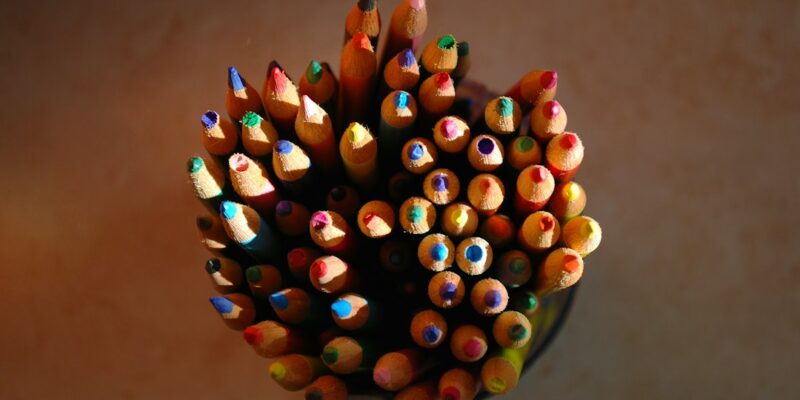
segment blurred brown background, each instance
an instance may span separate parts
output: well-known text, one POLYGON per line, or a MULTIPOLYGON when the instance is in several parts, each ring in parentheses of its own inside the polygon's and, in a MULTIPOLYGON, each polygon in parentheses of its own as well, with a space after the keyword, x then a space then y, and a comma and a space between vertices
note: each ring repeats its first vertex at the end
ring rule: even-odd
MULTIPOLYGON (((429 36, 447 31, 471 42, 474 78, 502 91, 533 66, 555 68, 560 73, 559 98, 569 113, 569 128, 582 134, 588 154, 579 179, 590 192, 588 212, 604 225, 604 246, 590 258, 578 302, 562 334, 510 398, 564 399, 793 398, 800 397, 800 258, 798 185, 800 5, 787 1, 638 1, 566 2, 429 0, 429 36)), ((308 1, 281 2, 153 1, 1 2, 0 7, 0 166, 3 198, 0 210, 0 318, 0 398, 232 398, 300 399, 275 388, 266 372, 266 362, 253 354, 236 333, 224 327, 205 299, 211 294, 193 221, 198 210, 185 179, 185 158, 200 149, 198 116, 208 108, 223 109, 226 66, 235 64, 259 89, 269 60, 277 57, 293 76, 299 76, 311 56, 338 64, 344 16, 355 1, 308 1)), ((379 1, 385 24, 397 1, 379 1)))

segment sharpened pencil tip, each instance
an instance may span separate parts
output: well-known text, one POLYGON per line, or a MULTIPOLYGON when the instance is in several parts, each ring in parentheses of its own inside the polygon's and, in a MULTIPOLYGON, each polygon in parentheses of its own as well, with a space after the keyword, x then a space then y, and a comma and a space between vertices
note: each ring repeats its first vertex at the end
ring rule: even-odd
POLYGON ((579 142, 578 136, 572 133, 566 133, 560 140, 559 144, 560 144, 563 149, 569 150, 575 147, 576 147, 579 142))
POLYGON ((393 100, 396 108, 401 109, 403 109, 407 107, 409 98, 409 94, 407 92, 403 91, 398 91, 395 95, 393 100))
POLYGON ((449 183, 447 176, 444 174, 439 174, 432 179, 432 186, 435 191, 440 192, 444 191, 448 189, 449 183))
POLYGON ((398 58, 399 65, 403 68, 407 68, 417 63, 414 53, 410 48, 401 51, 398 58))
POLYGON ((480 356, 484 349, 484 345, 481 341, 474 338, 471 338, 465 343, 462 349, 463 351, 468 357, 473 358, 480 356))
POLYGON ((437 42, 437 46, 441 49, 451 49, 455 44, 456 46, 456 40, 454 36, 450 34, 448 34, 440 37, 437 42))
POLYGON ((540 219, 539 224, 540 230, 544 232, 548 232, 554 229, 555 225, 555 221, 550 216, 546 215, 540 219))
POLYGON ((223 314, 227 314, 231 312, 234 307, 234 303, 228 299, 222 296, 216 296, 209 299, 212 305, 218 313, 223 314))
POLYGON ((409 147, 408 152, 408 156, 411 160, 416 161, 420 159, 424 156, 425 152, 425 150, 423 146, 419 143, 414 143, 409 147))
POLYGON ((489 155, 495 150, 495 145, 494 141, 488 138, 484 137, 484 138, 480 139, 477 144, 477 148, 480 153, 484 155, 489 155))
POLYGON ((489 307, 492 308, 498 307, 502 302, 502 297, 499 291, 493 289, 485 293, 484 299, 484 304, 489 307))
POLYGON ((446 388, 444 388, 441 393, 442 397, 443 400, 461 400, 461 395, 460 391, 456 388, 452 386, 446 388))
POLYGON ((441 286, 439 292, 440 297, 444 300, 449 301, 454 299, 456 295, 457 291, 457 285, 452 282, 447 282, 441 286))
POLYGON ((530 151, 534 146, 534 141, 531 137, 527 136, 522 136, 517 142, 516 146, 519 151, 524 153, 530 151))
POLYGON ((209 130, 213 128, 217 125, 219 120, 219 116, 217 112, 210 110, 206 112, 201 116, 201 121, 205 129, 209 130))
POLYGON ((237 172, 244 172, 248 170, 250 163, 248 158, 244 155, 240 153, 236 153, 229 158, 229 165, 231 169, 237 172))
POLYGON ((481 246, 477 245, 471 245, 466 248, 465 253, 465 258, 471 262, 475 263, 481 261, 484 256, 484 250, 481 246))
POLYGON ((446 90, 452 86, 452 80, 449 74, 445 72, 440 72, 435 75, 434 78, 436 85, 439 90, 446 90))
POLYGON ((284 293, 280 292, 277 292, 270 295, 270 304, 274 307, 279 310, 284 310, 288 307, 289 301, 288 297, 284 293))
POLYGON ((245 89, 246 82, 242 76, 238 72, 236 68, 232 66, 228 66, 228 84, 231 89, 235 91, 239 91, 245 89))
POLYGON ((301 98, 302 101, 303 115, 306 121, 311 120, 315 115, 319 113, 320 108, 308 95, 303 95, 301 98))
POLYGON ((445 261, 449 253, 447 246, 441 243, 436 243, 431 247, 430 252, 430 257, 435 261, 440 262, 445 261))
POLYGON ((256 113, 252 111, 248 111, 243 117, 241 122, 245 126, 249 128, 253 128, 262 122, 262 117, 256 113))
POLYGON ((206 267, 206 271, 210 274, 216 273, 217 272, 221 269, 221 265, 220 260, 215 258, 216 259, 211 259, 207 260, 206 267))
POLYGON ((280 362, 277 361, 271 364, 269 369, 269 373, 272 378, 277 381, 282 381, 286 377, 287 373, 287 368, 280 362))
POLYGON ((278 140, 276 143, 275 147, 279 154, 287 154, 291 152, 293 148, 293 147, 292 143, 286 140, 278 140))
POLYGON ((545 71, 540 78, 540 82, 541 86, 545 89, 551 89, 557 84, 558 76, 557 71, 545 71))
POLYGON ((336 315, 336 317, 341 319, 346 317, 350 314, 352 310, 352 306, 349 301, 342 299, 338 299, 331 304, 331 308, 332 312, 336 315))
POLYGON ((510 117, 513 113, 513 103, 511 99, 507 97, 500 97, 497 104, 497 111, 500 115, 504 117, 510 117))
POLYGON ((372 46, 369 38, 366 34, 362 32, 357 32, 352 38, 353 45, 357 48, 360 49, 372 51, 372 46))
POLYGON ((238 211, 236 203, 229 201, 223 201, 220 205, 220 213, 225 220, 229 220, 235 217, 238 211))
POLYGON ((314 229, 319 230, 323 229, 329 225, 331 221, 327 214, 321 211, 317 211, 312 215, 311 220, 311 224, 314 229))
POLYGON ((448 117, 442 124, 442 132, 443 136, 447 139, 451 139, 455 138, 458 134, 458 127, 457 123, 453 120, 448 117))
POLYGON ((559 115, 561 111, 561 106, 557 101, 553 100, 548 102, 544 104, 542 111, 544 116, 548 119, 552 119, 559 115))
POLYGON ((195 156, 190 158, 187 165, 187 168, 190 173, 196 173, 200 171, 203 167, 204 166, 204 162, 202 158, 200 157, 195 156))
POLYGON ((571 254, 566 254, 563 259, 563 267, 565 271, 569 273, 573 273, 577 271, 580 266, 580 261, 578 256, 571 254))
POLYGON ((358 0, 358 6, 360 10, 365 11, 372 11, 376 6, 376 0, 358 0))
POLYGON ((314 278, 319 279, 327 275, 328 270, 328 266, 324 261, 318 260, 313 263, 310 269, 311 276, 316 277, 314 278))
POLYGON ((547 169, 544 167, 536 165, 531 171, 531 179, 536 183, 540 183, 544 182, 547 178, 547 169))
POLYGON ((243 331, 243 335, 244 339, 248 344, 252 345, 256 345, 260 343, 263 339, 263 333, 258 327, 254 326, 250 326, 243 331))
POLYGON ((385 386, 390 383, 392 378, 391 373, 388 369, 384 368, 375 368, 373 372, 373 379, 377 384, 381 386, 385 386))
POLYGON ((329 347, 325 347, 321 356, 322 361, 327 365, 333 364, 337 362, 339 355, 339 351, 335 348, 329 347))
POLYGON ((415 10, 419 10, 425 7, 426 5, 426 1, 424 0, 409 0, 408 3, 411 8, 415 10))
POLYGON ((428 344, 434 344, 438 342, 442 335, 442 331, 438 327, 434 325, 428 325, 423 329, 422 336, 424 341, 428 344))
POLYGON ((306 70, 306 78, 309 83, 314 84, 318 82, 321 78, 323 74, 323 69, 320 63, 316 60, 311 60, 306 70))

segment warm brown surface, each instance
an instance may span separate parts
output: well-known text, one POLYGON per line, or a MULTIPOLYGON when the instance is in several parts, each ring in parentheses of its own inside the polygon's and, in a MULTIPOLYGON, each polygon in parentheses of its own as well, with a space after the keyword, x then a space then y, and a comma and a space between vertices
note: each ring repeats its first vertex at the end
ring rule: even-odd
MULTIPOLYGON (((798 186, 800 6, 781 1, 635 2, 503 2, 430 0, 430 35, 449 31, 472 42, 473 76, 501 90, 534 65, 557 68, 561 77, 558 97, 569 113, 569 128, 581 133, 588 153, 579 179, 589 192, 588 213, 603 223, 604 244, 589 260, 577 306, 562 335, 511 398, 564 399, 798 398, 800 361, 800 258, 798 186), (508 4, 480 11, 479 4, 508 4)), ((352 1, 290 1, 282 17, 265 0, 223 7, 223 2, 77 2, 35 6, 20 2, 0 5, 0 166, 4 196, 0 213, 0 286, 3 296, 0 311, 0 398, 172 398, 302 398, 276 389, 267 376, 265 363, 215 316, 205 298, 211 293, 192 220, 197 210, 184 176, 185 157, 200 149, 198 117, 207 107, 222 108, 226 66, 233 63, 260 89, 267 62, 275 56, 297 78, 311 55, 337 63, 344 17, 352 1)), ((380 1, 386 23, 395 1, 380 1)))

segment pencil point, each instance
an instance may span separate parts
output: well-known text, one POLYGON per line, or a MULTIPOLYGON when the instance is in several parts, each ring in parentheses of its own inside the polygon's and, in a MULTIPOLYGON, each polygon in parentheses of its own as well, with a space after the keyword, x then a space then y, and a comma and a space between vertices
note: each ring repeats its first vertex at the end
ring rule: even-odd
POLYGON ((448 73, 444 72, 440 72, 434 76, 435 82, 439 90, 446 90, 452 86, 452 81, 448 73))
POLYGON ((471 245, 466 248, 465 253, 465 257, 471 262, 478 262, 482 260, 484 256, 484 251, 482 247, 478 245, 471 245))
POLYGON ((248 111, 242 118, 242 124, 250 128, 253 128, 261 123, 262 117, 256 113, 252 111, 248 111))
POLYGON ((408 103, 409 94, 407 92, 403 91, 398 91, 395 95, 393 100, 394 100, 395 107, 399 109, 403 109, 407 107, 408 103))
POLYGON ((205 113, 201 116, 201 121, 205 129, 209 130, 215 127, 218 123, 219 119, 219 114, 214 111, 210 110, 205 113))
POLYGON ((231 312, 234 307, 234 303, 228 299, 224 297, 220 296, 216 296, 209 299, 212 305, 218 313, 222 314, 226 314, 231 312))
POLYGON ((566 254, 563 259, 563 264, 564 270, 570 273, 576 272, 580 265, 580 262, 578 256, 571 254, 566 254))
POLYGON ((408 1, 410 7, 415 10, 419 10, 425 7, 427 1, 423 0, 409 0, 409 3, 408 1))
POLYGON ((508 330, 508 336, 514 340, 519 340, 523 339, 528 335, 528 331, 523 325, 519 324, 513 324, 508 330))
POLYGON ((212 274, 218 272, 221 268, 221 264, 219 259, 209 259, 206 264, 206 271, 210 274, 212 274))
POLYGON ((257 283, 261 281, 262 277, 261 269, 257 266, 250 266, 245 272, 246 277, 248 281, 253 283, 257 283))
POLYGON ((337 349, 329 347, 325 347, 321 356, 321 357, 324 363, 328 365, 336 363, 338 359, 339 354, 337 349))
POLYGON ((292 143, 286 140, 278 140, 276 143, 275 147, 279 154, 287 154, 291 152, 293 147, 292 143))
POLYGON ((510 117, 513 113, 513 103, 511 99, 507 97, 500 97, 497 103, 497 111, 500 115, 504 117, 510 117))
POLYGON ((241 77, 236 68, 230 65, 228 68, 229 75, 228 73, 228 83, 229 87, 235 91, 244 90, 246 82, 243 77, 241 77))
POLYGON ((236 216, 238 211, 235 203, 228 201, 223 201, 220 205, 220 212, 222 216, 225 220, 229 220, 236 216))
POLYGON ((539 225, 540 229, 544 232, 548 232, 554 229, 555 225, 555 221, 548 215, 544 215, 539 221, 539 225))
POLYGON ((320 112, 320 108, 308 95, 304 95, 300 98, 302 99, 302 103, 305 120, 309 120, 313 118, 317 114, 320 112))
POLYGON ((449 182, 447 176, 444 174, 439 174, 433 178, 431 182, 432 186, 435 191, 440 192, 447 190, 449 186, 449 182))
POLYGON ((350 315, 352 310, 352 306, 350 302, 344 299, 338 299, 331 304, 331 311, 335 314, 337 318, 344 318, 350 315))
POLYGON ((307 68, 306 73, 306 78, 308 82, 314 84, 318 82, 321 78, 323 74, 323 70, 321 64, 316 60, 311 60, 307 68))
POLYGON ((493 187, 493 182, 492 180, 488 178, 484 178, 481 182, 481 186, 486 193, 488 193, 493 187))
POLYGON ((337 187, 332 188, 330 192, 331 198, 337 201, 341 201, 345 198, 346 192, 344 188, 340 186, 335 186, 337 187))
POLYGON ((559 102, 553 100, 544 104, 542 112, 547 119, 552 119, 556 117, 561 111, 561 107, 559 102))
POLYGON ((243 154, 238 153, 231 156, 229 160, 229 164, 230 168, 238 172, 242 172, 246 171, 249 167, 249 159, 243 154))
POLYGON ((460 391, 456 388, 452 386, 451 386, 442 390, 442 399, 445 400, 461 400, 461 396, 460 391))
POLYGON ((531 176, 532 180, 536 183, 540 183, 544 182, 547 178, 547 171, 545 167, 540 166, 536 165, 531 171, 531 176))
POLYGON ((456 40, 454 36, 449 34, 440 37, 437 42, 437 46, 441 49, 449 49, 456 45, 456 40))
POLYGON ((323 229, 329 225, 331 221, 326 213, 318 211, 312 215, 311 220, 311 224, 314 229, 319 230, 323 229))
POLYGON ((351 143, 355 144, 359 143, 365 139, 366 135, 366 128, 357 122, 353 122, 348 126, 347 133, 349 133, 349 139, 351 143))
POLYGON ((579 140, 577 136, 578 135, 576 135, 572 133, 566 133, 561 138, 559 142, 559 143, 563 149, 569 150, 573 148, 577 145, 579 140))
POLYGON ((243 332, 243 336, 246 342, 251 345, 256 345, 262 342, 263 338, 263 333, 257 326, 251 326, 246 328, 243 332))
POLYGON ((196 173, 200 171, 204 165, 204 160, 200 157, 195 156, 190 158, 187 165, 187 168, 190 173, 196 173))
POLYGON ((424 210, 419 206, 415 205, 411 207, 410 208, 408 212, 408 219, 413 223, 418 223, 422 221, 424 214, 424 210))
POLYGON ((280 292, 276 292, 271 295, 269 300, 271 305, 279 310, 284 310, 288 307, 289 299, 285 294, 280 292))
POLYGON ((477 144, 477 148, 480 153, 484 155, 488 155, 492 153, 494 151, 495 147, 495 142, 488 138, 483 138, 479 140, 477 144))
POLYGON ((417 63, 417 61, 413 52, 409 47, 400 53, 398 59, 399 64, 403 68, 407 68, 417 63))
POLYGON ((548 89, 552 89, 557 83, 558 75, 556 71, 546 71, 541 75, 540 79, 540 83, 543 88, 548 89))
POLYGON ((277 203, 276 208, 276 214, 279 216, 287 216, 291 214, 293 209, 291 202, 286 200, 282 200, 277 203))
POLYGON ((442 133, 444 137, 448 139, 452 139, 458 135, 458 126, 456 122, 449 118, 447 118, 442 124, 442 133))
POLYGON ((527 152, 531 150, 534 146, 534 141, 531 137, 527 136, 522 136, 517 142, 517 149, 521 152, 527 152))
POLYGON ((430 257, 435 261, 440 262, 445 261, 449 253, 448 247, 441 243, 437 243, 431 247, 430 252, 430 257))
POLYGON ((411 160, 416 161, 423 157, 425 153, 425 150, 421 144, 417 143, 414 143, 409 147, 408 152, 408 156, 411 160))
POLYGON ((439 294, 442 299, 447 301, 452 300, 455 298, 457 291, 457 285, 451 282, 447 282, 440 287, 439 294))
POLYGON ((452 222, 457 226, 462 229, 466 224, 468 220, 468 214, 465 210, 461 209, 457 209, 459 210, 456 210, 452 217, 452 222))
POLYGON ((438 327, 434 325, 428 325, 423 329, 422 336, 423 340, 428 344, 434 344, 438 342, 442 335, 442 331, 438 327))
POLYGON ((372 51, 372 46, 369 38, 364 32, 359 32, 352 36, 352 41, 354 45, 357 49, 367 50, 372 51))
POLYGON ((577 199, 580 194, 580 189, 577 184, 572 182, 568 182, 563 186, 562 193, 566 199, 571 201, 577 199))
POLYGON ((587 220, 583 225, 581 229, 583 234, 588 237, 592 238, 597 235, 600 231, 600 227, 598 223, 591 220, 587 220))
POLYGON ((284 71, 278 66, 271 69, 271 79, 273 80, 274 84, 275 91, 279 93, 283 93, 287 87, 288 79, 284 71))
POLYGON ((328 268, 326 262, 319 260, 313 263, 310 269, 311 275, 318 279, 319 279, 327 275, 328 268))
POLYGON ((311 389, 305 393, 305 400, 324 400, 324 395, 321 390, 317 389, 311 389))
POLYGON ((365 214, 362 220, 365 225, 370 226, 372 221, 378 216, 376 214, 372 212, 369 212, 365 214))
POLYGON ((270 365, 269 372, 270 375, 274 380, 279 381, 283 380, 285 378, 287 371, 285 366, 281 363, 277 361, 270 365))
POLYGON ((502 303, 502 297, 499 291, 492 289, 487 292, 484 296, 484 304, 490 308, 494 308, 498 306, 502 303))
POLYGON ((479 340, 471 338, 464 344, 462 349, 465 354, 470 358, 475 358, 479 356, 483 353, 484 349, 484 344, 479 340))

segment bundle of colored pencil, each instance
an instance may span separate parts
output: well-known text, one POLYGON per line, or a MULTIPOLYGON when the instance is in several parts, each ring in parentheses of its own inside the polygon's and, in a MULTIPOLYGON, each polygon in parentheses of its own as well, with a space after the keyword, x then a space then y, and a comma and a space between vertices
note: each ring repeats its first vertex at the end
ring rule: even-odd
POLYGON ((405 0, 393 11, 381 58, 376 57, 381 25, 377 2, 361 0, 348 13, 338 81, 328 64, 312 60, 297 85, 276 61, 269 64, 261 94, 233 67, 228 68, 227 115, 209 110, 201 116, 203 144, 209 155, 189 159, 188 174, 196 195, 211 212, 196 219, 203 245, 214 254, 205 268, 218 295, 210 303, 230 328, 243 331, 245 341, 261 356, 272 358, 268 373, 283 389, 305 391, 307 399, 344 399, 351 393, 396 393, 397 399, 471 399, 483 392, 505 394, 515 387, 541 322, 536 319, 540 299, 576 284, 584 271, 584 258, 598 247, 602 234, 597 221, 582 215, 587 200, 583 186, 571 180, 583 160, 584 148, 579 135, 566 131, 566 112, 556 100, 557 72, 533 69, 505 94, 483 103, 468 91, 469 46, 450 35, 440 35, 421 48, 420 40, 427 27, 425 0, 405 0))

